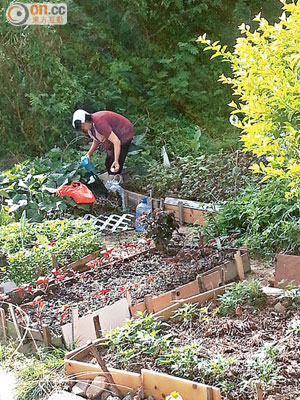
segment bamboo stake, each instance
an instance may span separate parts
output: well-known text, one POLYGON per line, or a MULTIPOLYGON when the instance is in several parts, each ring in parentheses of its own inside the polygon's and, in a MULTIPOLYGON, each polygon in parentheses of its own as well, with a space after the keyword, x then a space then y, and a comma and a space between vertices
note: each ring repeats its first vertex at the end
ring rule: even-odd
POLYGON ((78 328, 77 330, 78 316, 78 308, 72 308, 72 342, 75 343, 76 339, 76 335, 78 328))

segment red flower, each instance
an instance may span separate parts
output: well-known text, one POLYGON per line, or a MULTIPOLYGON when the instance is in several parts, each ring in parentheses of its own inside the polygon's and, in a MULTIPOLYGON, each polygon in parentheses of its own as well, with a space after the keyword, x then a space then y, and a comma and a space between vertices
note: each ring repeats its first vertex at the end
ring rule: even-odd
POLYGON ((134 287, 138 287, 139 283, 139 282, 138 280, 135 284, 134 282, 134 287))
POLYGON ((61 270, 56 270, 58 271, 52 271, 55 278, 55 280, 63 280, 67 274, 62 272, 61 270))
POLYGON ((134 244, 131 242, 127 243, 126 244, 125 242, 124 247, 131 247, 132 248, 137 247, 137 244, 134 244))
POLYGON ((60 325, 62 325, 63 321, 64 317, 65 319, 66 313, 64 312, 61 316, 60 321, 60 325))
POLYGON ((98 296, 98 297, 107 293, 109 293, 110 289, 109 285, 108 287, 107 285, 106 289, 102 289, 97 293, 94 294, 94 296, 98 296))
POLYGON ((126 291, 125 290, 125 287, 121 287, 120 290, 122 292, 126 291))
POLYGON ((20 292, 25 290, 25 287, 18 287, 14 289, 16 293, 17 292, 20 292))
POLYGON ((106 251, 102 251, 101 254, 104 256, 109 257, 109 256, 112 252, 114 249, 115 248, 111 248, 111 249, 106 251))
POLYGON ((47 285, 49 283, 49 279, 47 278, 41 277, 35 282, 38 284, 47 285))
POLYGON ((56 241, 56 239, 54 239, 49 242, 49 246, 53 246, 56 241))
POLYGON ((92 260, 86 264, 91 267, 92 267, 96 265, 99 259, 98 258, 94 260, 92 260))

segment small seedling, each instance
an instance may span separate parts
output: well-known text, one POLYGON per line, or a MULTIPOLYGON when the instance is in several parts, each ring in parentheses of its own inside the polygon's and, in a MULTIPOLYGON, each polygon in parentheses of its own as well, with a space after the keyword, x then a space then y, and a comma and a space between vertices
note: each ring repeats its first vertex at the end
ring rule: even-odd
POLYGON ((260 307, 265 303, 266 299, 266 295, 263 293, 261 281, 256 279, 249 282, 247 281, 237 283, 233 286, 229 287, 223 295, 219 296, 220 303, 219 312, 222 316, 223 315, 233 314, 237 306, 246 305, 256 307, 260 307))
POLYGON ((285 287, 283 286, 284 282, 284 280, 283 280, 279 282, 279 287, 283 289, 283 293, 280 294, 279 299, 285 302, 287 306, 287 308, 295 310, 299 308, 300 306, 300 285, 294 285, 294 281, 289 282, 285 287))
POLYGON ((197 304, 186 303, 181 307, 175 311, 173 316, 172 317, 172 318, 176 318, 179 322, 183 323, 184 325, 191 324, 192 321, 196 314, 198 309, 197 304))

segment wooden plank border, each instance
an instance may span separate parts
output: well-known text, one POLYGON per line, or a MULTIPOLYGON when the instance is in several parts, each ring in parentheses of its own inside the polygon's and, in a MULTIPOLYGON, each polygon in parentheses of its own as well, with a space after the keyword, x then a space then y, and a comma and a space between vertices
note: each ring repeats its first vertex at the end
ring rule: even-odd
MULTIPOLYGON (((112 376, 117 387, 123 395, 136 391, 139 387, 143 388, 147 396, 151 395, 160 400, 165 399, 167 395, 174 391, 178 391, 185 399, 192 400, 221 400, 220 391, 218 388, 199 383, 193 381, 180 378, 167 374, 145 369, 142 369, 140 374, 112 368, 107 368, 112 376)), ((68 358, 65 358, 65 366, 69 381, 76 382, 82 380, 86 381, 94 378, 99 375, 105 376, 105 372, 99 366, 68 358)))

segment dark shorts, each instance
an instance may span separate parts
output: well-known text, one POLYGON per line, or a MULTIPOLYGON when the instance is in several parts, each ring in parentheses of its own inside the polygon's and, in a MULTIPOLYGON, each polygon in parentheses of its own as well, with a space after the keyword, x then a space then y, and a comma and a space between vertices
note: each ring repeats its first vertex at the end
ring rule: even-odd
POLYGON ((118 172, 114 173, 110 171, 110 169, 114 161, 114 150, 110 151, 112 152, 107 152, 107 156, 106 159, 105 164, 108 174, 113 175, 119 174, 122 173, 123 167, 126 157, 128 153, 131 142, 131 140, 129 141, 123 145, 121 145, 119 160, 119 164, 120 168, 118 172))

